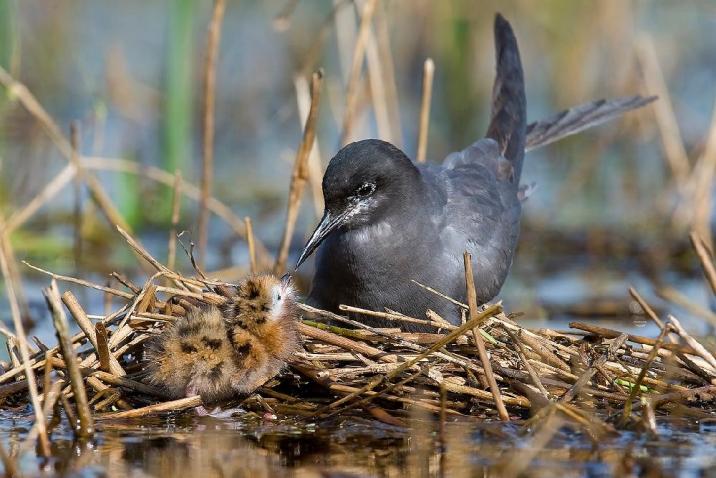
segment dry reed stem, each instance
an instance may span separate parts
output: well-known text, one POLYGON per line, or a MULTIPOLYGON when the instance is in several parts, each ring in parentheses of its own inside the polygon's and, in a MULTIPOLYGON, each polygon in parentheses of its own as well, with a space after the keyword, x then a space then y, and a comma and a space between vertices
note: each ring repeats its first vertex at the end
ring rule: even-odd
POLYGON ((646 314, 660 329, 664 329, 664 322, 660 319, 656 313, 649 305, 633 287, 629 287, 629 293, 632 297, 639 304, 642 309, 646 314))
POLYGON ((688 158, 677 122, 669 92, 659 62, 652 38, 647 34, 642 34, 637 40, 637 55, 643 71, 643 77, 646 83, 646 89, 661 99, 654 103, 654 110, 666 158, 677 187, 683 192, 683 188, 688 178, 690 167, 688 158))
MULTIPOLYGON (((590 333, 608 338, 616 338, 623 334, 615 330, 584 323, 576 322, 570 322, 569 327, 586 331, 590 333)), ((692 347, 688 346, 687 347, 677 344, 668 343, 662 345, 662 348, 670 351, 694 355, 698 355, 692 347)), ((652 346, 656 345, 656 339, 631 334, 627 334, 629 341, 640 344, 652 346)))
POLYGON ((42 269, 25 261, 21 262, 32 269, 47 275, 55 280, 73 283, 86 287, 109 293, 113 295, 127 299, 133 299, 134 295, 126 292, 92 283, 84 280, 58 274, 42 269))
POLYGON ((51 451, 45 423, 45 417, 42 410, 34 372, 30 362, 30 355, 26 336, 19 306, 15 293, 13 281, 10 278, 8 259, 4 245, 7 240, 5 232, 4 221, 0 217, 0 271, 5 279, 5 286, 11 314, 22 359, 22 366, 30 393, 30 397, 39 434, 41 454, 46 457, 50 456, 51 451))
POLYGON ((528 373, 531 380, 545 399, 550 400, 549 394, 542 383, 538 375, 530 363, 526 356, 525 350, 523 345, 515 333, 506 328, 505 331, 511 339, 516 348, 516 352, 524 365, 528 373))
POLYGON ((106 372, 110 372, 111 370, 110 365, 112 360, 117 360, 111 355, 108 344, 108 335, 106 327, 103 323, 100 322, 95 325, 95 333, 97 344, 96 351, 97 349, 97 354, 100 365, 100 369, 106 372))
POLYGON ((249 259, 250 269, 250 274, 255 275, 258 271, 257 264, 256 251, 255 247, 253 227, 251 218, 247 215, 244 219, 248 248, 249 259))
POLYGON ((709 284, 713 294, 716 294, 716 268, 714 265, 711 251, 709 249, 701 237, 695 232, 691 232, 690 237, 691 242, 698 256, 702 266, 704 274, 709 284))
POLYGON ((427 58, 424 63, 423 74, 422 95, 419 122, 418 151, 417 149, 416 161, 423 164, 426 160, 428 136, 429 122, 431 102, 434 71, 434 63, 431 58, 427 58))
POLYGON ((172 271, 176 269, 176 248, 178 229, 179 218, 180 220, 182 178, 181 171, 177 169, 174 176, 172 203, 171 228, 169 234, 167 250, 167 268, 172 271))
MULTIPOLYGON (((494 375, 489 357, 482 336, 473 329, 471 331, 479 354, 480 360, 483 366, 486 378, 493 396, 500 420, 506 421, 510 420, 509 415, 503 403, 501 394, 494 375)), ((473 320, 478 316, 478 309, 474 279, 471 258, 471 254, 465 251, 463 256, 464 262, 465 277, 470 319, 473 320)))
POLYGON ((216 66, 221 35, 221 29, 226 5, 225 0, 214 0, 212 16, 208 27, 206 53, 203 76, 204 80, 203 150, 202 159, 201 192, 198 225, 198 246, 199 266, 203 268, 206 261, 206 257, 208 238, 208 228, 209 220, 208 199, 211 195, 213 179, 215 114, 216 66))
POLYGON ((716 371, 716 358, 704 347, 685 330, 678 319, 672 315, 669 315, 669 320, 678 335, 695 351, 697 355, 704 359, 712 369, 712 373, 716 371))
POLYGON ((285 270, 290 245, 299 211, 303 190, 308 177, 308 170, 307 163, 311 149, 315 140, 323 72, 320 70, 313 73, 311 83, 311 106, 304 130, 301 144, 297 152, 291 179, 290 186, 286 221, 284 231, 273 271, 276 275, 280 274, 285 270))
POLYGON ((13 286, 15 297, 20 311, 20 315, 25 325, 32 325, 32 320, 28 302, 24 290, 22 277, 17 265, 17 259, 11 243, 9 230, 0 218, 0 248, 2 248, 7 262, 7 271, 6 280, 11 281, 13 286))
MULTIPOLYGON (((494 403, 494 396, 491 392, 487 392, 480 389, 455 383, 448 380, 444 380, 439 383, 451 392, 472 396, 481 401, 487 403, 494 403)), ((506 396, 502 397, 503 402, 509 405, 524 408, 530 408, 531 404, 529 400, 521 396, 514 397, 506 396)))
POLYGON ((94 432, 94 427, 92 415, 90 411, 85 388, 78 363, 76 354, 70 339, 68 322, 63 310, 59 293, 56 281, 53 280, 49 288, 43 290, 48 306, 51 312, 60 348, 69 378, 70 384, 75 400, 79 421, 78 435, 82 437, 90 437, 94 432))
MULTIPOLYGON (((320 217, 323 211, 324 206, 324 202, 322 190, 322 167, 318 137, 315 139, 308 158, 308 176, 312 197, 316 217, 320 217)), ((296 91, 298 114, 301 127, 303 128, 308 119, 310 109, 311 99, 309 85, 304 75, 301 74, 294 77, 294 84, 296 91)))
POLYGON ((159 272, 173 272, 153 257, 139 241, 133 237, 125 230, 117 224, 116 229, 124 238, 133 250, 136 252, 159 272))
POLYGON ((694 302, 685 295, 672 287, 662 287, 656 290, 657 295, 661 298, 672 303, 673 304, 682 308, 694 316, 702 318, 713 327, 716 327, 716 314, 704 307, 694 302))
MULTIPOLYGON (((82 240, 82 183, 80 175, 75 175, 74 180, 74 209, 73 214, 74 238, 73 257, 76 275, 82 275, 82 251, 83 247, 82 240)), ((70 126, 70 136, 72 152, 72 156, 71 163, 79 164, 80 135, 79 124, 77 121, 73 121, 70 126)))
POLYGON ((366 58, 368 78, 373 109, 375 116, 378 134, 378 138, 389 142, 394 143, 395 139, 392 131, 387 102, 383 71, 376 38, 373 28, 369 24, 366 45, 366 58))
POLYGON ((449 324, 445 324, 435 323, 431 321, 415 318, 396 313, 375 311, 341 304, 339 306, 339 310, 351 313, 356 313, 369 316, 382 318, 388 320, 432 326, 436 328, 454 329, 456 326, 449 324))
POLYGON ((377 43, 380 59, 382 66, 383 80, 385 91, 385 96, 389 117, 392 142, 399 147, 404 144, 400 118, 400 109, 398 99, 398 92, 395 78, 394 63, 390 45, 390 36, 388 28, 389 21, 384 1, 378 4, 379 14, 375 15, 375 26, 377 34, 377 43))
POLYGON ((48 350, 45 355, 44 375, 43 384, 43 403, 46 403, 47 398, 47 394, 50 389, 51 383, 51 376, 53 369, 52 364, 52 360, 54 355, 54 351, 48 350))
MULTIPOLYGON (((95 329, 85 312, 76 298, 71 291, 67 291, 60 296, 63 302, 78 325, 97 352, 97 356, 101 359, 102 357, 95 329)), ((121 377, 127 374, 117 360, 110 355, 108 364, 110 372, 121 377)), ((100 322, 98 326, 105 327, 100 322)))
POLYGON ((7 220, 6 226, 8 233, 11 233, 27 221, 40 209, 57 195, 76 175, 76 169, 74 165, 68 164, 35 196, 23 207, 15 211, 7 220))
POLYGON ((353 352, 362 354, 385 363, 395 363, 398 361, 396 356, 392 354, 388 354, 384 351, 360 342, 355 341, 302 323, 299 323, 299 330, 303 335, 353 352))
POLYGON ((197 407, 203 404, 200 396, 198 395, 156 404, 148 406, 120 412, 110 413, 97 415, 97 420, 107 420, 120 419, 139 418, 161 413, 170 412, 175 412, 197 407))
POLYGON ((96 378, 106 383, 151 396, 163 398, 169 398, 166 393, 162 390, 128 378, 119 376, 99 370, 90 370, 86 372, 89 374, 89 378, 96 378))
POLYGON ((341 130, 341 145, 347 144, 350 140, 353 121, 357 106, 362 65, 365 57, 366 44, 368 39, 372 17, 375 11, 377 0, 366 0, 361 13, 360 24, 353 52, 350 71, 346 88, 346 103, 341 130))
POLYGON ((689 190, 691 194, 691 204, 682 204, 683 208, 689 207, 692 216, 691 225, 696 232, 704 239, 706 243, 713 247, 711 228, 713 179, 716 172, 716 101, 714 104, 711 123, 705 149, 694 165, 691 174, 691 186, 689 190))

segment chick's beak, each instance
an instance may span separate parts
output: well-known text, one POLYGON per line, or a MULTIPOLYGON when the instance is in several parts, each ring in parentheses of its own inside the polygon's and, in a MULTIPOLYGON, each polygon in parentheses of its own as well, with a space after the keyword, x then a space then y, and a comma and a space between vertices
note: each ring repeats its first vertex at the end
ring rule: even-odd
POLYGON ((297 269, 315 250, 328 235, 343 224, 348 214, 348 211, 343 212, 335 215, 326 210, 319 224, 314 231, 312 235, 304 247, 303 251, 296 264, 295 269, 297 269))
POLYGON ((281 286, 285 288, 286 287, 292 286, 293 282, 293 280, 292 276, 288 273, 287 273, 282 276, 280 280, 281 286))

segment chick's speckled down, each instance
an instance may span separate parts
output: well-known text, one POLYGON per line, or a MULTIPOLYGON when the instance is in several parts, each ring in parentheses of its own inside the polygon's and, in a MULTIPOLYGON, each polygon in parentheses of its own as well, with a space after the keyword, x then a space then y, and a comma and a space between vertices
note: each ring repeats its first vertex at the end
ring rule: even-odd
POLYGON ((248 278, 236 288, 235 293, 221 309, 213 306, 193 309, 187 315, 166 328, 154 341, 148 352, 150 382, 176 397, 200 394, 206 403, 222 401, 237 395, 250 393, 278 374, 295 352, 301 349, 300 336, 297 329, 298 311, 295 301, 295 292, 289 281, 265 274, 248 278))

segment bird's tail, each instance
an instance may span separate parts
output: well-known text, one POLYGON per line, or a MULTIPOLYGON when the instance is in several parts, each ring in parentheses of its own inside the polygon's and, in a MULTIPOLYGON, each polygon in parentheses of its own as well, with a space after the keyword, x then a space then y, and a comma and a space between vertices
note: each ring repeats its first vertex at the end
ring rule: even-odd
POLYGON ((497 141, 503 156, 512 163, 515 180, 519 181, 524 156, 526 135, 526 104, 523 73, 517 42, 509 22, 498 13, 494 22, 494 37, 496 53, 496 76, 493 91, 491 119, 486 136, 497 141))

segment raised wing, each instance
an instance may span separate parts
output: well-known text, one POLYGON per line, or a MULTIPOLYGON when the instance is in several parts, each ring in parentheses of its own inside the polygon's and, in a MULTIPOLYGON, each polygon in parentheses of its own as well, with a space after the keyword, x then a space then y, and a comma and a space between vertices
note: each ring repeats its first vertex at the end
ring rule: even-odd
POLYGON ((643 97, 638 95, 606 100, 602 99, 579 105, 556 114, 544 120, 531 123, 527 126, 527 136, 525 150, 529 151, 541 147, 605 122, 615 118, 627 112, 644 106, 656 100, 656 96, 643 97))

